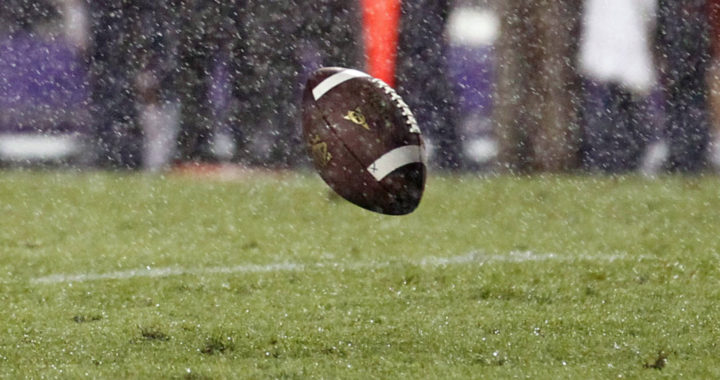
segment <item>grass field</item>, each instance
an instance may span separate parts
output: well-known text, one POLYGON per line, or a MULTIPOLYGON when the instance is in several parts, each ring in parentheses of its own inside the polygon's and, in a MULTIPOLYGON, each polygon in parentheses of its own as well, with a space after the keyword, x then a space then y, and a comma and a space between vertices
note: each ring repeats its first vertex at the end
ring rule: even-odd
POLYGON ((325 185, 312 174, 254 175, 228 181, 171 176, 163 177, 94 173, 4 171, 0 175, 0 378, 6 378, 382 378, 720 378, 720 179, 714 177, 657 179, 568 176, 490 178, 431 176, 420 209, 406 217, 379 216, 329 196, 325 185))

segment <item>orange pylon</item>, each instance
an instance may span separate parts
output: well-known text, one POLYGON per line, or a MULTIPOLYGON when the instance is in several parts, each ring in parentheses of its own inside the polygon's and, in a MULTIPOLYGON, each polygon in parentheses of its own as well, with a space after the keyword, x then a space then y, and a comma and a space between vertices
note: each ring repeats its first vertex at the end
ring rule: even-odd
POLYGON ((400 0, 362 0, 365 47, 367 59, 367 66, 369 74, 382 80, 391 86, 394 86, 396 57, 396 52, 400 11, 400 0))

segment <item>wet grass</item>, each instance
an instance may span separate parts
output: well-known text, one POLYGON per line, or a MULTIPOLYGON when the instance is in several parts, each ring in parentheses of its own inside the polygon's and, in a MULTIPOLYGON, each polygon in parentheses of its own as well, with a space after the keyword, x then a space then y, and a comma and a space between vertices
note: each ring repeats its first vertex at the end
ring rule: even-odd
POLYGON ((489 378, 718 378, 720 347, 720 178, 666 178, 557 176, 513 178, 430 177, 425 198, 417 212, 403 218, 375 215, 328 196, 327 188, 313 175, 253 176, 234 181, 94 173, 0 172, 0 378, 36 377, 153 378, 489 378))

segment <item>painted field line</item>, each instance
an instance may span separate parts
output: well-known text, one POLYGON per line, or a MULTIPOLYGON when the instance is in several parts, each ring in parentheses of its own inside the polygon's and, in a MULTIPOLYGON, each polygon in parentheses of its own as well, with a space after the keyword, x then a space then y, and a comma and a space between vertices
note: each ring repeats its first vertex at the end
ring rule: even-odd
POLYGON ((31 283, 42 284, 74 283, 104 280, 124 280, 138 278, 150 278, 167 277, 183 275, 202 275, 223 274, 246 273, 259 273, 289 271, 304 271, 306 267, 300 264, 288 263, 282 263, 280 264, 257 265, 251 264, 226 267, 214 267, 196 268, 192 269, 177 267, 167 267, 153 268, 149 267, 138 269, 100 273, 56 274, 31 279, 31 283))
POLYGON ((232 266, 226 266, 195 268, 167 267, 153 268, 149 267, 138 269, 100 273, 54 274, 30 279, 31 284, 40 284, 79 283, 85 282, 108 280, 126 280, 138 278, 158 278, 185 275, 239 274, 246 273, 300 272, 304 271, 329 269, 342 270, 379 269, 395 265, 414 265, 426 267, 435 267, 472 264, 481 265, 488 263, 518 263, 548 261, 584 261, 607 262, 632 259, 639 260, 647 257, 641 256, 630 256, 623 253, 586 255, 562 255, 554 253, 536 253, 529 251, 513 251, 506 254, 484 254, 478 251, 472 251, 466 254, 448 257, 440 257, 430 256, 412 261, 324 262, 304 264, 287 262, 262 265, 252 264, 232 266))

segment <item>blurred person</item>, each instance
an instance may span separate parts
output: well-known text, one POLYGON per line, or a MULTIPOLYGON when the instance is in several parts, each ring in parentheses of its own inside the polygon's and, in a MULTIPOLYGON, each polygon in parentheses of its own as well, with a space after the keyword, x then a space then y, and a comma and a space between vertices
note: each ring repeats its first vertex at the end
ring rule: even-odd
POLYGON ((268 2, 249 0, 244 16, 240 19, 240 29, 243 36, 233 50, 231 78, 232 82, 232 95, 237 103, 232 115, 230 123, 235 136, 237 147, 234 160, 245 164, 258 165, 278 164, 284 161, 298 158, 295 151, 291 152, 299 143, 297 132, 300 118, 297 106, 297 95, 302 84, 300 79, 302 62, 296 50, 304 37, 302 27, 305 17, 310 15, 309 10, 295 2, 268 2))
POLYGON ((305 161, 304 146, 301 142, 301 115, 298 107, 304 82, 305 70, 325 66, 339 66, 362 69, 363 65, 360 13, 357 0, 333 0, 270 2, 255 0, 247 3, 245 17, 241 17, 239 29, 242 36, 233 49, 231 75, 233 83, 232 95, 237 101, 231 120, 238 145, 235 160, 246 163, 289 167, 296 166, 305 161))
POLYGON ((219 122, 216 117, 212 93, 213 84, 217 79, 216 73, 219 65, 226 65, 235 44, 245 38, 237 27, 241 19, 247 16, 244 0, 219 2, 203 0, 179 0, 177 22, 178 38, 177 73, 173 86, 180 103, 179 133, 177 137, 177 160, 188 162, 206 162, 216 160, 212 144, 213 133, 219 122))
POLYGON ((137 42, 144 48, 139 69, 134 78, 134 87, 139 124, 141 128, 143 137, 142 164, 143 169, 153 172, 161 171, 169 168, 176 151, 176 140, 179 127, 179 102, 173 86, 177 72, 177 50, 178 40, 177 15, 172 1, 154 3, 154 8, 146 9, 138 23, 138 30, 150 32, 139 37, 137 42), (161 6, 174 7, 169 10, 161 6))
POLYGON ((710 138, 710 118, 708 106, 708 95, 707 72, 710 62, 710 29, 707 4, 706 0, 659 0, 657 16, 658 31, 656 39, 661 84, 663 88, 665 120, 664 131, 668 140, 669 148, 669 155, 666 167, 671 171, 691 173, 700 171, 706 164, 706 153, 710 138))
POLYGON ((507 0, 497 4, 501 22, 499 38, 496 43, 496 81, 494 94, 493 117, 498 140, 500 169, 512 172, 559 171, 574 169, 578 166, 580 136, 579 132, 580 80, 576 67, 576 61, 580 26, 581 2, 569 0, 545 0, 533 1, 507 0))
POLYGON ((655 71, 650 43, 654 22, 656 0, 586 0, 584 5, 578 68, 586 79, 586 92, 584 108, 583 164, 588 169, 609 172, 633 171, 639 167, 642 155, 652 132, 651 122, 648 116, 648 96, 655 83, 655 71))
POLYGON ((95 124, 95 137, 98 153, 98 163, 101 167, 121 169, 138 169, 143 163, 144 135, 140 121, 142 92, 150 89, 138 87, 138 77, 145 71, 160 70, 156 73, 162 82, 171 76, 170 59, 172 52, 169 24, 173 7, 171 1, 144 2, 137 0, 110 0, 106 1, 90 1, 88 5, 90 19, 91 43, 89 54, 90 68, 90 84, 92 95, 92 111, 95 124))
POLYGON ((135 22, 139 17, 140 7, 130 1, 118 0, 114 1, 89 1, 91 37, 92 42, 90 50, 90 83, 92 95, 92 111, 95 124, 95 136, 98 152, 98 163, 101 167, 112 168, 139 168, 141 160, 142 133, 137 121, 136 99, 133 84, 140 60, 138 51, 134 46, 135 22))
POLYGON ((445 31, 449 15, 453 5, 453 0, 401 0, 397 42, 397 57, 395 72, 396 89, 413 111, 435 149, 434 160, 439 167, 446 169, 460 169, 462 164, 461 149, 457 127, 459 120, 458 102, 450 78, 448 59, 449 44, 445 31))

